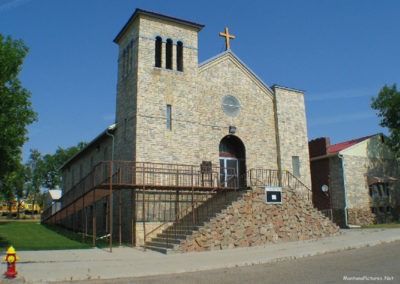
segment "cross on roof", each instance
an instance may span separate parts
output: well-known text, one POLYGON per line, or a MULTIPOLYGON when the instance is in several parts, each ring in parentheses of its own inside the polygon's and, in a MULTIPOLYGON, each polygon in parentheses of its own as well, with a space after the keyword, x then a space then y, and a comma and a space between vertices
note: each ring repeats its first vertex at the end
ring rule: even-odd
POLYGON ((226 27, 225 30, 225 32, 221 32, 218 34, 222 37, 225 37, 226 45, 226 50, 230 50, 230 39, 235 39, 235 36, 234 36, 230 34, 229 33, 228 27, 226 27))

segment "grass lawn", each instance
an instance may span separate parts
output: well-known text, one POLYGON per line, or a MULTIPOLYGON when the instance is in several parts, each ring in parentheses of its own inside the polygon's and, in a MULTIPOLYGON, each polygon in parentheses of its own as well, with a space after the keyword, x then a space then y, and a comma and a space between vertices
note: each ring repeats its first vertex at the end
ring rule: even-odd
MULTIPOLYGON (((68 237, 64 234, 49 229, 42 225, 35 222, 0 222, 0 251, 6 251, 11 244, 17 251, 22 250, 46 250, 69 249, 77 249, 90 248, 91 244, 79 242, 68 237)), ((73 236, 77 234, 69 234, 73 236)))

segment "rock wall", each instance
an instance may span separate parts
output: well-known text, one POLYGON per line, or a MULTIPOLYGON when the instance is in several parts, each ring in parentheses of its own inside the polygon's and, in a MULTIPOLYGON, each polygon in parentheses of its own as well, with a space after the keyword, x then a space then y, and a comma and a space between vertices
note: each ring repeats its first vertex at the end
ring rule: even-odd
POLYGON ((283 204, 265 204, 264 188, 256 188, 251 191, 240 200, 235 202, 199 230, 182 242, 176 251, 183 252, 197 251, 216 250, 239 247, 260 246, 279 242, 312 239, 334 235, 339 233, 339 228, 309 204, 309 202, 300 198, 293 192, 288 189, 283 189, 283 204))
POLYGON ((365 226, 375 224, 377 219, 375 214, 371 212, 370 208, 364 209, 365 208, 357 209, 352 208, 347 210, 347 221, 348 225, 356 225, 365 226))

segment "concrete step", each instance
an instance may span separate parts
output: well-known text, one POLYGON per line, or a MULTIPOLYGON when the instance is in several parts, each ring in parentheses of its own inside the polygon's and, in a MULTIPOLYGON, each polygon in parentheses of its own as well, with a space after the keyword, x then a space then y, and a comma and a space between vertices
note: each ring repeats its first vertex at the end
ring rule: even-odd
POLYGON ((146 244, 145 248, 148 249, 162 253, 167 254, 168 254, 169 251, 171 251, 171 249, 164 248, 162 247, 158 247, 147 245, 146 244))
POLYGON ((163 238, 155 237, 157 238, 152 238, 151 240, 152 242, 161 243, 178 244, 182 243, 180 239, 170 238, 163 238))
POLYGON ((175 247, 179 246, 182 240, 184 240, 195 231, 198 231, 206 223, 217 216, 222 212, 226 212, 226 209, 234 202, 240 199, 246 192, 244 191, 225 197, 220 196, 218 199, 206 201, 206 205, 201 206, 195 209, 195 211, 191 212, 180 220, 159 234, 149 242, 146 242, 146 246, 150 249, 164 253, 171 253, 175 247), (194 215, 196 218, 196 225, 192 225, 194 215))
POLYGON ((169 233, 173 234, 178 233, 178 234, 185 233, 192 233, 193 231, 197 231, 198 229, 202 227, 203 226, 191 226, 189 227, 182 227, 168 228, 162 232, 165 233, 169 233))
POLYGON ((177 244, 162 242, 156 242, 152 240, 153 241, 146 242, 146 248, 147 246, 152 247, 168 249, 173 249, 176 245, 177 244))
POLYGON ((184 240, 186 239, 188 235, 186 234, 169 234, 161 233, 157 235, 157 238, 166 238, 171 239, 184 240))

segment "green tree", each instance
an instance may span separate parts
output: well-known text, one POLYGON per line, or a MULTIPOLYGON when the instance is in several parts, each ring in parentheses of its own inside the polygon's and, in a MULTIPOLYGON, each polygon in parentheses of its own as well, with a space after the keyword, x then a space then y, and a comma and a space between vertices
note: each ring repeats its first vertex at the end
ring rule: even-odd
POLYGON ((81 142, 76 146, 71 147, 64 149, 59 146, 54 154, 47 154, 43 156, 37 149, 31 149, 29 158, 25 165, 26 180, 25 187, 24 196, 32 202, 32 207, 33 209, 36 202, 43 209, 46 198, 46 194, 42 191, 45 189, 54 189, 61 185, 62 178, 60 168, 65 163, 85 147, 88 144, 81 142))
POLYGON ((25 171, 25 167, 20 163, 19 163, 12 172, 8 172, 5 176, 3 180, 3 193, 6 198, 8 204, 9 210, 9 217, 11 217, 11 207, 16 201, 17 209, 17 217, 19 220, 20 205, 22 200, 24 196, 24 186, 26 179, 25 171))
POLYGON ((21 86, 18 75, 22 68, 23 61, 28 51, 28 49, 22 40, 14 40, 9 36, 6 38, 0 34, 0 162, 0 181, 5 184, 5 178, 9 179, 12 173, 19 170, 21 161, 22 147, 27 140, 27 126, 37 120, 37 116, 32 107, 30 99, 31 95, 29 91, 21 86))
POLYGON ((371 107, 379 112, 377 115, 381 118, 380 126, 388 128, 389 132, 389 138, 387 143, 396 154, 397 158, 400 158, 400 92, 397 90, 396 83, 391 86, 384 85, 380 91, 377 97, 372 99, 371 107))
POLYGON ((48 154, 42 157, 42 161, 37 162, 38 174, 40 174, 41 185, 46 188, 50 189, 54 189, 58 186, 61 186, 62 175, 60 170, 61 166, 83 149, 87 144, 81 141, 77 146, 73 146, 65 149, 59 147, 54 154, 48 154))
MULTIPOLYGON (((26 198, 32 202, 32 210, 34 210, 36 202, 38 204, 41 197, 41 188, 43 183, 44 169, 44 162, 41 153, 36 149, 31 150, 29 159, 25 165, 26 169, 26 175, 27 179, 26 188, 26 198)), ((33 213, 32 216, 33 219, 33 213)))

